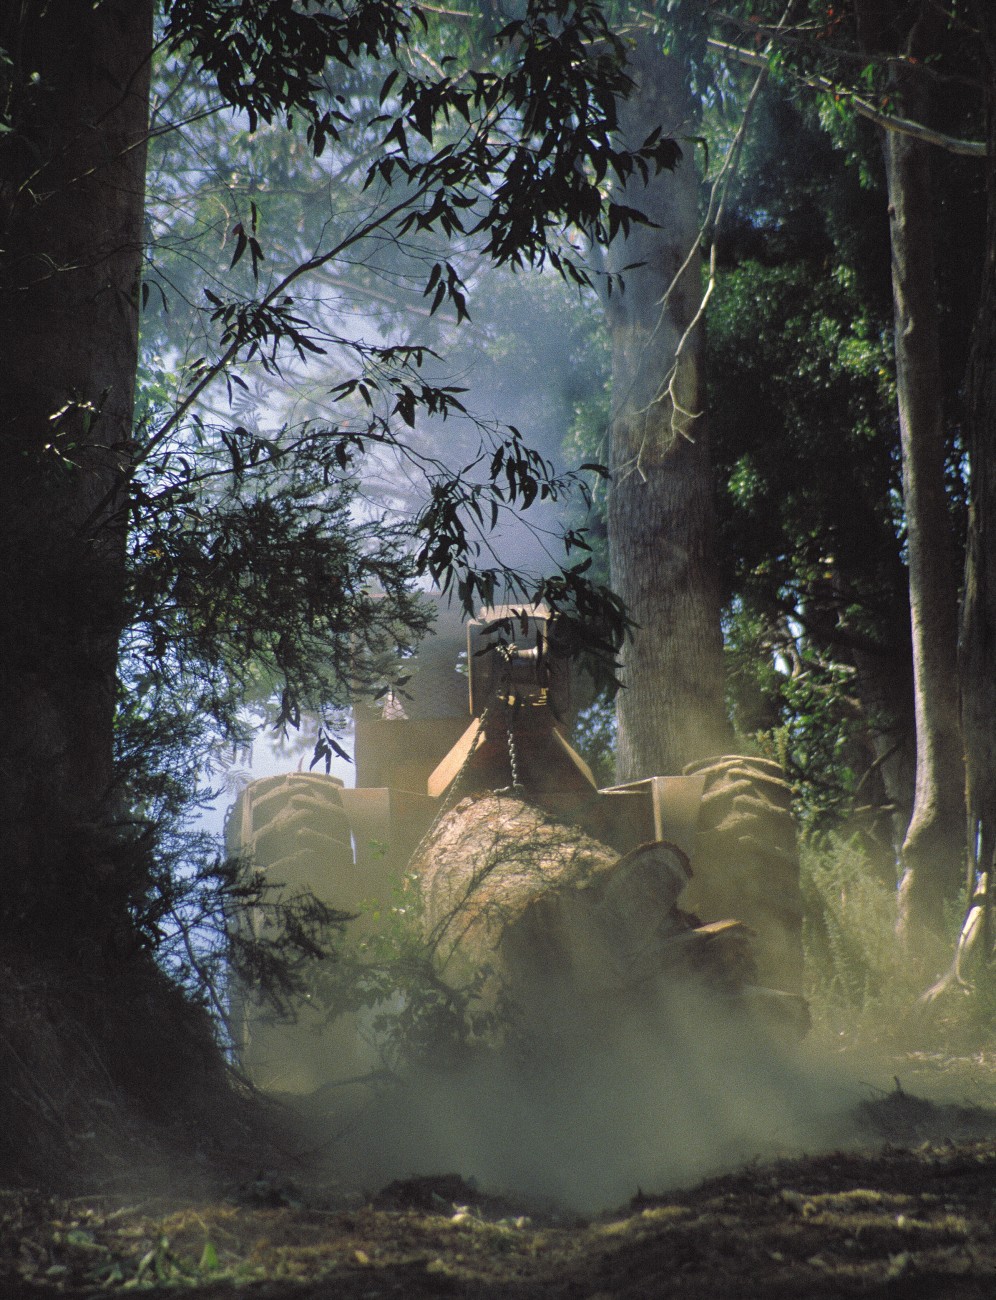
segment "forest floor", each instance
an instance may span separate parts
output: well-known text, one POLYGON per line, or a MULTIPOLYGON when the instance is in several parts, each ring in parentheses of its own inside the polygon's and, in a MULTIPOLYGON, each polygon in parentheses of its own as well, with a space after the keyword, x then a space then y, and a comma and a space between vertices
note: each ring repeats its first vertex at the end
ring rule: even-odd
POLYGON ((262 1179, 220 1200, 92 1195, 70 1200, 17 1191, 0 1192, 0 1295, 6 1300, 168 1293, 204 1300, 233 1296, 262 1300, 459 1296, 515 1300, 537 1297, 767 1297, 993 1297, 996 1285, 996 1055, 982 1052, 959 1058, 913 1052, 893 1062, 904 1083, 864 1103, 870 1141, 864 1147, 749 1166, 667 1194, 641 1195, 614 1212, 585 1219, 484 1193, 455 1174, 419 1177, 393 1183, 374 1196, 305 1192, 262 1179))

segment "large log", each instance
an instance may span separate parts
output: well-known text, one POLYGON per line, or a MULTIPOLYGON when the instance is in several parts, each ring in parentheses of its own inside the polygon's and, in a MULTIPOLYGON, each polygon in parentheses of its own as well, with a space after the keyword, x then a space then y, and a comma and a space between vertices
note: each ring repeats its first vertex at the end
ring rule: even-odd
POLYGON ((410 867, 419 878, 424 902, 423 927, 442 977, 456 987, 483 975, 483 995, 491 1004, 514 1008, 535 1024, 570 1008, 581 1023, 621 1013, 653 995, 663 982, 696 981, 724 996, 735 993, 756 979, 748 929, 735 920, 704 926, 677 905, 690 874, 687 858, 674 844, 651 842, 623 855, 578 829, 552 820, 541 810, 508 792, 464 798, 434 826, 410 867))

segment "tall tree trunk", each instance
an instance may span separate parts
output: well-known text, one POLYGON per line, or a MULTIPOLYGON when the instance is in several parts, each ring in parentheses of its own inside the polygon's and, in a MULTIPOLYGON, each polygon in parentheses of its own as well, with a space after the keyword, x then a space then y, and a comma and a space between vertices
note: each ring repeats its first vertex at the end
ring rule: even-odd
POLYGON ((967 557, 961 621, 960 668, 963 724, 967 764, 967 795, 970 837, 979 850, 971 865, 992 877, 996 872, 996 10, 985 0, 977 0, 974 10, 989 71, 987 102, 987 234, 982 286, 967 380, 968 403, 967 424, 971 475, 967 557))
MULTIPOLYGON (((944 477, 946 449, 939 344, 938 300, 933 249, 933 192, 928 144, 883 130, 882 144, 887 180, 891 236, 896 366, 910 590, 917 758, 913 814, 903 844, 899 904, 899 932, 912 944, 924 930, 938 932, 943 924, 943 902, 956 894, 964 874, 964 770, 957 683, 957 566, 944 477)), ((870 53, 923 53, 919 46, 926 38, 927 7, 859 0, 857 9, 863 42, 870 53)), ((898 61, 893 74, 905 116, 925 121, 928 107, 926 89, 919 69, 898 61)))
MULTIPOLYGON (((642 264, 624 273, 625 291, 616 290, 605 300, 613 347, 613 415, 609 461, 613 477, 607 510, 612 582, 639 627, 624 653, 623 684, 617 703, 618 735, 617 773, 620 780, 680 771, 685 764, 724 750, 731 739, 724 704, 718 572, 714 554, 714 511, 707 422, 701 412, 701 326, 686 340, 672 384, 677 347, 699 306, 702 290, 698 238, 698 176, 691 144, 675 172, 629 183, 622 201, 646 213, 656 225, 635 227, 612 242, 608 269, 617 273, 632 262, 642 264)), ((639 145, 656 126, 673 136, 694 135, 697 112, 682 67, 662 52, 660 38, 641 32, 630 58, 637 89, 620 108, 620 134, 629 145, 639 145)))
POLYGON ((890 206, 897 379, 909 571, 917 752, 914 810, 903 845, 900 890, 900 929, 910 940, 924 927, 938 931, 943 920, 942 903, 956 894, 964 873, 964 772, 957 685, 957 567, 944 478, 945 444, 938 337, 937 291, 933 257, 932 198, 928 145, 889 132, 883 140, 890 206))
POLYGON ((118 640, 124 618, 125 490, 131 454, 142 246, 152 0, 108 0, 96 5, 64 0, 28 5, 6 0, 0 6, 0 43, 10 55, 10 131, 2 137, 0 336, 19 342, 8 350, 0 378, 0 573, 5 665, 0 683, 0 936, 69 946, 105 941, 123 917, 126 905, 112 829, 112 740, 118 640))

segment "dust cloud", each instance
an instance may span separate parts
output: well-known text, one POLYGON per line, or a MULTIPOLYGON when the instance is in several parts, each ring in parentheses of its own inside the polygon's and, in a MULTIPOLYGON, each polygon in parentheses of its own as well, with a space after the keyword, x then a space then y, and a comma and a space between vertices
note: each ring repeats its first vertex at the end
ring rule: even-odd
POLYGON ((684 984, 658 993, 653 1003, 623 1016, 609 1011, 597 1021, 564 1014, 557 1033, 527 1054, 501 1050, 482 1052, 459 1070, 420 1070, 358 1114, 330 1150, 334 1176, 345 1186, 373 1190, 395 1179, 454 1172, 489 1192, 587 1214, 618 1206, 639 1192, 662 1192, 753 1161, 829 1149, 856 1140, 855 1111, 865 1092, 805 1046, 780 1040, 759 1019, 684 984))

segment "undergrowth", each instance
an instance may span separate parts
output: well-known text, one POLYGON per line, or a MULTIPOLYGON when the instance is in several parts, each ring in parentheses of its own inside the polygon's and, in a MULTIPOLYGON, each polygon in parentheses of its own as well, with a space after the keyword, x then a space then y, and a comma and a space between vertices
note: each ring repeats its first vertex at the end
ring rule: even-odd
POLYGON ((897 934, 897 892, 875 872, 859 843, 831 834, 818 844, 802 843, 801 861, 807 989, 815 1034, 843 1047, 884 1046, 895 1048, 985 1045, 996 1013, 996 991, 986 982, 950 993, 934 1006, 925 1006, 922 995, 953 959, 963 915, 962 900, 953 901, 944 919, 944 941, 924 940, 933 945, 926 979, 921 952, 912 962, 897 934))
POLYGON ((334 961, 311 965, 308 992, 313 1005, 320 1008, 328 1024, 344 1014, 361 1014, 369 1027, 369 1041, 379 1059, 378 1079, 398 1077, 409 1063, 431 1058, 456 1062, 471 1043, 495 1030, 495 1014, 482 1003, 481 990, 490 972, 484 969, 466 972, 466 979, 442 977, 434 946, 423 934, 425 903, 417 876, 408 872, 393 889, 388 905, 374 904, 363 909, 372 924, 361 935, 346 938, 336 950, 334 961))

